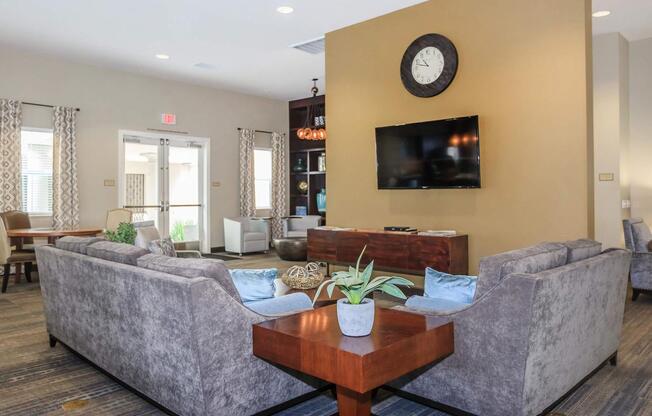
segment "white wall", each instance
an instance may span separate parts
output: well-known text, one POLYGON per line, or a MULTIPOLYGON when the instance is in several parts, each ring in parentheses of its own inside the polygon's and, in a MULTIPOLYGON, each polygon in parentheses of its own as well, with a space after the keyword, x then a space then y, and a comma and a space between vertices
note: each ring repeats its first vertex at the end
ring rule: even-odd
MULTIPOLYGON (((223 246, 223 217, 238 215, 239 208, 237 127, 249 127, 288 133, 288 106, 286 102, 218 90, 65 61, 53 57, 28 53, 0 46, 0 97, 40 103, 72 106, 81 108, 78 118, 78 140, 81 226, 103 226, 107 210, 116 207, 118 203, 117 187, 103 187, 103 180, 108 179, 118 180, 118 153, 117 138, 119 129, 144 131, 148 128, 165 128, 160 123, 160 113, 176 113, 178 123, 173 129, 188 132, 191 136, 211 137, 211 166, 210 181, 221 181, 221 187, 211 187, 211 234, 212 246, 223 246)), ((24 106, 24 126, 37 127, 51 127, 51 109, 24 106)))
POLYGON ((652 38, 630 42, 630 137, 631 167, 630 171, 631 183, 632 217, 643 217, 648 223, 652 225, 652 38))
POLYGON ((622 200, 630 200, 629 151, 629 101, 628 97, 629 59, 629 48, 627 40, 617 33, 612 33, 593 37, 593 79, 594 109, 594 171, 595 239, 602 242, 604 247, 623 246, 622 217, 629 217, 629 209, 622 209, 622 200), (613 174, 613 181, 600 181, 600 174, 613 174))

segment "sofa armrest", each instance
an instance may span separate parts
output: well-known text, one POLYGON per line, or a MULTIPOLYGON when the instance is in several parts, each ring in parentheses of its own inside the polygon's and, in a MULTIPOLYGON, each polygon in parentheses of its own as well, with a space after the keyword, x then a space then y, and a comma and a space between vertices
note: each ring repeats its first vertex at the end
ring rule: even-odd
POLYGON ((293 293, 284 296, 261 300, 257 301, 245 302, 244 305, 251 310, 261 315, 273 317, 288 315, 313 309, 312 303, 309 297, 304 293, 293 293))
POLYGON ((638 289, 652 290, 652 252, 632 252, 631 271, 631 280, 633 288, 638 289))

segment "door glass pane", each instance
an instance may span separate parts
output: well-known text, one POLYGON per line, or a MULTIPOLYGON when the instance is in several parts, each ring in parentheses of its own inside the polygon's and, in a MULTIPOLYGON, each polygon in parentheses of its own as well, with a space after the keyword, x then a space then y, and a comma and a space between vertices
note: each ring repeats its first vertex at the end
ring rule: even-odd
POLYGON ((200 149, 192 147, 183 147, 169 146, 169 199, 170 205, 198 205, 200 202, 199 197, 200 181, 199 171, 200 149))
POLYGON ((158 220, 159 208, 143 208, 146 206, 156 206, 160 205, 159 184, 158 145, 138 143, 125 143, 125 154, 124 205, 135 208, 130 208, 134 213, 134 222, 154 220, 158 228, 159 225, 158 220))
POLYGON ((169 213, 170 221, 170 236, 174 242, 183 242, 194 243, 198 245, 201 237, 200 230, 200 216, 201 208, 197 207, 170 207, 169 213))

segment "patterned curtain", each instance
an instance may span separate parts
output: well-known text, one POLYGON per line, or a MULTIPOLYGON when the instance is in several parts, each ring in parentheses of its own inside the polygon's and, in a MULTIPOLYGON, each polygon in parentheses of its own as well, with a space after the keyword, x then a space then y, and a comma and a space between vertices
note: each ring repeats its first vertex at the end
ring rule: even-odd
POLYGON ((255 131, 251 129, 241 129, 239 139, 240 167, 239 165, 240 187, 240 215, 244 217, 250 217, 255 216, 256 211, 255 206, 255 189, 254 166, 254 153, 255 131))
POLYGON ((288 204, 288 158, 286 137, 285 134, 273 133, 271 138, 272 150, 272 180, 271 203, 272 231, 273 238, 281 238, 283 233, 282 218, 288 216, 289 211, 288 204))
POLYGON ((55 106, 53 112, 54 137, 53 154, 53 227, 58 229, 67 228, 73 229, 79 227, 79 203, 77 171, 76 124, 76 110, 71 108, 55 106))
POLYGON ((22 107, 21 102, 13 100, 0 99, 0 212, 21 209, 21 144, 20 139, 22 123, 22 107))

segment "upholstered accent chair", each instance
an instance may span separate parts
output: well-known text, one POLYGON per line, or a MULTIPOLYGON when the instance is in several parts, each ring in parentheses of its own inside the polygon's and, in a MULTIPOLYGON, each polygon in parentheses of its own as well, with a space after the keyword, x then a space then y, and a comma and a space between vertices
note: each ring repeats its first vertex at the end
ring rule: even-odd
MULTIPOLYGON (((31 227, 31 221, 28 213, 16 210, 12 210, 0 214, 1 217, 7 230, 26 229, 31 227)), ((20 250, 28 250, 33 251, 34 247, 34 242, 33 238, 30 237, 26 238, 10 238, 10 244, 16 247, 20 250)))
POLYGON ((4 293, 6 292, 10 275, 10 271, 12 264, 15 268, 17 281, 20 278, 22 265, 25 264, 25 275, 28 282, 31 282, 31 272, 33 264, 36 260, 35 253, 32 251, 13 251, 7 233, 4 222, 0 220, 0 265, 3 265, 4 269, 1 292, 4 293))
POLYGON ((588 239, 562 243, 548 243, 503 253, 481 259, 476 292, 472 304, 450 309, 430 308, 427 301, 409 302, 397 309, 453 320, 455 336, 455 352, 437 364, 415 372, 391 384, 395 389, 434 401, 475 415, 492 416, 525 416, 545 414, 562 398, 576 387, 592 372, 607 362, 616 365, 616 353, 620 344, 627 288, 627 277, 631 256, 627 250, 611 249, 602 252, 600 243, 588 239))
POLYGON ((320 226, 322 221, 322 217, 318 215, 306 215, 308 216, 284 217, 282 222, 283 226, 283 238, 307 238, 307 230, 320 226))
POLYGON ((641 293, 645 293, 652 294, 652 252, 648 252, 648 244, 652 239, 652 234, 647 224, 640 218, 633 218, 623 220, 624 233, 626 246, 633 254, 630 275, 633 292, 632 300, 635 301, 641 293))
MULTIPOLYGON (((150 250, 150 242, 162 239, 161 238, 160 234, 153 221, 144 221, 133 224, 137 233, 135 243, 134 245, 145 250, 150 250)), ((177 257, 188 258, 201 258, 202 256, 200 250, 187 250, 181 249, 181 245, 175 244, 175 249, 177 257)))
POLYGON ((107 212, 106 225, 105 230, 115 231, 121 223, 132 223, 133 217, 133 212, 127 209, 120 208, 116 209, 112 209, 107 212))
POLYGON ((255 252, 267 252, 270 246, 269 225, 268 220, 251 217, 234 217, 232 218, 224 218, 224 229, 225 251, 239 254, 255 252))

